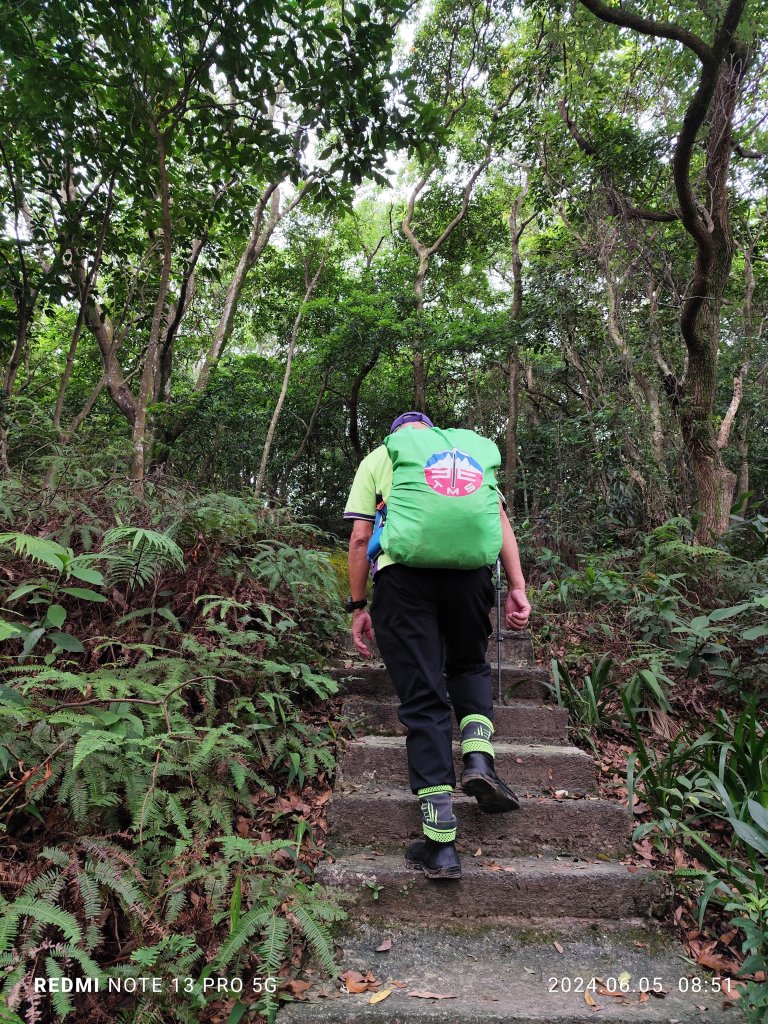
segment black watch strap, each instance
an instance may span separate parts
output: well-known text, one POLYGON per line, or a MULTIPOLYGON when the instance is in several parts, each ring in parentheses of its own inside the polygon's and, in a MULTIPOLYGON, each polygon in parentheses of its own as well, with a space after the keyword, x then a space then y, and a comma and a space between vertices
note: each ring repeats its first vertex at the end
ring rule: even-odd
POLYGON ((346 600, 344 607, 349 614, 355 610, 361 609, 366 607, 368 603, 366 598, 355 601, 354 602, 350 596, 346 600))

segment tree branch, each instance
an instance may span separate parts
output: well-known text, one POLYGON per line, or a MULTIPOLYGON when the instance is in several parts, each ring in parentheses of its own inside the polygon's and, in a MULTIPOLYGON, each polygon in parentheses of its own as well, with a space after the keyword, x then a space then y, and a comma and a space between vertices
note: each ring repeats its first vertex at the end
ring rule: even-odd
POLYGON ((681 43, 695 53, 703 63, 710 63, 714 58, 713 49, 695 34, 671 22, 659 21, 641 16, 623 7, 613 7, 600 0, 579 0, 579 2, 593 14, 605 22, 633 30, 648 36, 673 40, 681 43))

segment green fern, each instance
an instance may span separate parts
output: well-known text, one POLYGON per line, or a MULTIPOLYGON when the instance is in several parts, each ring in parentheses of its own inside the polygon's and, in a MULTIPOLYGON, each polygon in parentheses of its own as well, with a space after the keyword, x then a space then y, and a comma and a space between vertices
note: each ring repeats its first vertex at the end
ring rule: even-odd
POLYGON ((290 930, 288 922, 283 918, 274 914, 267 924, 264 938, 256 950, 256 957, 260 971, 270 976, 277 975, 286 956, 289 944, 290 930))
POLYGON ((336 967, 336 963, 333 945, 333 940, 327 929, 319 923, 308 908, 297 904, 292 909, 312 950, 329 973, 333 973, 336 967))
POLYGON ((142 528, 121 525, 106 532, 102 541, 102 553, 107 556, 109 581, 113 584, 126 584, 128 593, 144 587, 156 579, 163 570, 169 568, 182 569, 184 565, 183 551, 168 534, 142 528))
MULTIPOLYGON (((64 992, 54 990, 51 995, 51 999, 55 1012, 62 1018, 66 1016, 74 1011, 74 1004, 69 994, 64 992)), ((49 980, 61 977, 64 972, 62 965, 51 956, 46 956, 45 961, 46 975, 49 980)))
POLYGON ((13 546, 14 552, 29 558, 34 562, 41 562, 60 572, 64 571, 68 562, 74 557, 72 551, 53 541, 28 534, 11 532, 0 534, 0 546, 13 546))
POLYGON ((0 926, 0 952, 7 952, 18 928, 18 923, 21 917, 29 917, 38 925, 51 925, 60 928, 68 937, 71 943, 76 944, 82 942, 82 932, 76 919, 69 913, 57 907, 54 907, 40 899, 30 899, 18 898, 6 908, 4 921, 0 926))
POLYGON ((222 945, 216 957, 215 962, 217 971, 223 971, 231 962, 234 957, 246 943, 272 920, 273 916, 272 908, 254 908, 241 917, 237 928, 222 945))

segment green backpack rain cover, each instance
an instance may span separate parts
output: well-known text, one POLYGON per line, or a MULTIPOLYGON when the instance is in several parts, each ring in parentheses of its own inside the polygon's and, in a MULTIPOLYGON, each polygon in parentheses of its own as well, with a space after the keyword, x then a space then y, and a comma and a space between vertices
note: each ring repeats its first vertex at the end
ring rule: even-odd
POLYGON ((393 464, 393 480, 381 542, 382 549, 396 562, 416 567, 471 569, 494 563, 501 549, 502 538, 498 491, 495 471, 500 464, 500 452, 494 443, 473 431, 464 429, 408 428, 396 431, 384 441, 393 464))

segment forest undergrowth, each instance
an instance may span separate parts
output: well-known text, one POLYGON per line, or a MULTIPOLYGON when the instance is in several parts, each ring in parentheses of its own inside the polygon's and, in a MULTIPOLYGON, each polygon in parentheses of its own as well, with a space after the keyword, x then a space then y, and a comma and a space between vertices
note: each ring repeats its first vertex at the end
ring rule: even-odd
POLYGON ((578 556, 570 566, 548 548, 528 552, 534 609, 532 631, 538 660, 551 669, 553 698, 569 710, 571 738, 597 757, 601 794, 630 804, 635 815, 632 861, 668 871, 674 894, 673 923, 692 961, 734 979, 733 998, 738 998, 750 1024, 765 1021, 768 1010, 768 744, 768 520, 752 508, 731 517, 731 527, 717 548, 695 544, 692 524, 682 517, 670 520, 640 539, 637 546, 578 556))
POLYGON ((0 687, 0 969, 8 1022, 181 1022, 273 1019, 279 1000, 301 995, 302 984, 292 977, 307 944, 330 972, 336 963, 329 926, 346 915, 335 897, 313 882, 313 867, 323 854, 325 813, 335 766, 336 683, 319 670, 342 624, 337 579, 318 532, 247 498, 194 492, 178 485, 150 488, 141 500, 119 481, 75 490, 36 490, 17 481, 1 485, 0 565, 2 672, 0 687), (98 992, 35 991, 35 979, 98 979, 98 992), (159 978, 158 991, 146 991, 144 978, 159 978))

